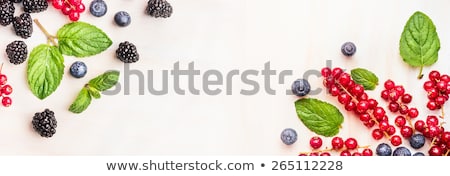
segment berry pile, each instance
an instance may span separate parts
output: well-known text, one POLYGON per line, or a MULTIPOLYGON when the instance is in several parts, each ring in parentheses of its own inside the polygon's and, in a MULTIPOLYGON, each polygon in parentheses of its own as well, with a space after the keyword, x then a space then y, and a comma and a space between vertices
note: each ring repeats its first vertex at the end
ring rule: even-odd
POLYGON ((13 90, 11 86, 7 84, 7 76, 1 73, 3 65, 3 63, 0 67, 0 94, 1 102, 4 107, 8 107, 11 106, 12 102, 11 98, 9 96, 12 92, 13 90))
MULTIPOLYGON (((431 140, 431 147, 428 152, 430 156, 441 156, 443 155, 448 156, 450 152, 450 132, 448 131, 444 131, 446 130, 442 127, 443 123, 440 123, 438 117, 433 115, 429 115, 428 117, 427 115, 426 121, 421 120, 417 120, 414 125, 416 130, 423 134, 418 134, 422 136, 424 141, 426 137, 427 139, 431 140)), ((411 146, 414 148, 417 146, 417 148, 419 148, 423 146, 423 144, 419 143, 419 145, 414 144, 410 141, 411 146)), ((415 139, 421 141, 422 139, 415 139)))
POLYGON ((437 71, 435 70, 430 72, 428 76, 429 80, 424 83, 423 87, 427 93, 427 96, 429 100, 426 106, 427 106, 428 109, 433 110, 441 109, 442 107, 449 98, 450 90, 450 76, 446 75, 447 74, 442 75, 437 71))
POLYGON ((366 146, 359 146, 357 140, 354 138, 349 138, 344 141, 341 137, 334 137, 331 142, 331 148, 326 148, 322 150, 319 149, 322 147, 323 142, 321 138, 317 136, 315 136, 310 139, 310 145, 313 151, 309 152, 303 152, 298 155, 301 156, 331 156, 331 151, 334 151, 339 152, 340 157, 341 156, 372 156, 373 154, 372 150, 366 146), (363 149, 361 152, 357 149, 361 149, 362 147, 363 149))
POLYGON ((68 15, 69 19, 72 21, 78 21, 80 18, 80 14, 84 12, 85 10, 85 6, 82 1, 83 0, 48 0, 51 1, 52 5, 55 9, 61 10, 61 11, 64 15, 68 15))
POLYGON ((367 93, 365 93, 364 87, 354 82, 351 77, 348 73, 344 73, 342 69, 337 67, 333 69, 326 67, 321 70, 321 73, 324 78, 323 84, 328 90, 331 95, 337 97, 339 102, 344 105, 346 110, 355 112, 366 127, 371 128, 376 125, 380 128, 372 131, 372 137, 377 140, 381 139, 384 135, 388 138, 392 135, 394 135, 396 130, 394 126, 389 124, 388 118, 385 111, 382 107, 378 106, 378 102, 374 99, 368 97, 367 93))
POLYGON ((414 107, 410 108, 406 105, 412 101, 412 95, 405 92, 404 87, 400 85, 396 85, 392 80, 387 80, 384 84, 384 89, 381 93, 381 98, 389 102, 388 109, 393 113, 401 113, 395 119, 395 125, 400 128, 400 133, 404 138, 408 138, 412 136, 414 132, 413 127, 413 123, 412 125, 411 119, 417 118, 419 114, 418 109, 414 107), (405 123, 408 122, 408 125, 405 123))

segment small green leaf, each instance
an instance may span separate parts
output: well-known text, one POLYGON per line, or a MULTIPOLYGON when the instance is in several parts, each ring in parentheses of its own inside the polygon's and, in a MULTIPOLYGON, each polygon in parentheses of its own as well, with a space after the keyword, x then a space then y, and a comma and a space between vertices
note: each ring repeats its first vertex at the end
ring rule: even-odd
POLYGON ((374 73, 366 69, 361 68, 357 68, 352 70, 351 71, 351 76, 355 83, 359 84, 363 86, 365 90, 374 90, 375 88, 378 84, 379 79, 378 78, 374 73))
POLYGON ((100 29, 90 24, 83 22, 73 22, 65 25, 57 31, 58 44, 60 49, 63 54, 78 57, 85 57, 97 54, 105 50, 112 45, 111 39, 100 29))
POLYGON ((422 71, 424 66, 429 66, 435 63, 438 59, 438 52, 440 49, 440 40, 436 31, 436 28, 431 19, 427 15, 423 13, 418 11, 413 14, 409 19, 404 27, 401 37, 400 42, 400 54, 404 62, 408 63, 411 67, 420 67, 419 79, 423 76, 422 71))
POLYGON ((326 102, 317 99, 311 98, 303 98, 296 101, 295 104, 297 114, 300 119, 307 128, 319 135, 324 135, 322 136, 330 137, 336 135, 339 131, 340 127, 343 122, 343 116, 339 110, 334 106, 326 102))
POLYGON ((82 112, 87 109, 91 102, 91 97, 89 93, 87 88, 83 88, 79 93, 76 99, 69 108, 69 112, 70 111, 74 113, 78 113, 77 114, 82 112))
POLYGON ((64 59, 60 52, 56 47, 44 44, 41 44, 33 49, 30 55, 27 67, 27 81, 30 88, 33 94, 40 99, 43 99, 47 97, 55 91, 59 85, 62 79, 64 72, 64 59))
POLYGON ((96 89, 92 87, 89 86, 88 89, 89 93, 93 98, 97 99, 101 98, 100 92, 96 89))
POLYGON ((120 73, 117 71, 108 71, 101 75, 100 75, 93 79, 88 82, 89 86, 94 88, 98 90, 99 91, 104 91, 111 88, 112 87, 118 82, 119 76, 120 73))

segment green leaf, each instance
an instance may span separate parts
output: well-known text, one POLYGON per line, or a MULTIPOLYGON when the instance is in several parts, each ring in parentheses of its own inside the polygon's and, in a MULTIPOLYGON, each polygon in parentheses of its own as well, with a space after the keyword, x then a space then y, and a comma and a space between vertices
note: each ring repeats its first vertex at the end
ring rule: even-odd
POLYGON ((88 82, 89 86, 94 88, 98 90, 99 91, 104 91, 111 88, 112 87, 118 82, 119 76, 120 73, 117 71, 108 71, 101 75, 100 75, 93 79, 88 82))
POLYGON ((437 33, 436 28, 432 21, 428 16, 421 12, 415 12, 409 19, 404 28, 400 41, 400 54, 404 62, 408 63, 411 67, 420 67, 419 79, 423 76, 422 71, 424 66, 429 66, 435 63, 438 59, 438 52, 440 49, 440 41, 437 33))
POLYGON ((359 84, 363 86, 365 90, 374 90, 375 88, 378 84, 379 79, 378 78, 374 73, 366 69, 361 68, 357 68, 352 70, 351 71, 351 76, 355 83, 359 84))
POLYGON ((101 98, 100 92, 96 89, 92 87, 89 86, 88 89, 89 93, 93 98, 97 99, 101 98))
POLYGON ((33 94, 40 99, 43 99, 47 97, 55 91, 59 85, 62 79, 64 72, 64 59, 58 48, 46 44, 42 44, 34 48, 32 51, 31 51, 27 67, 27 81, 30 88, 33 94))
POLYGON ((343 116, 339 110, 334 106, 326 102, 317 99, 311 98, 304 98, 296 101, 295 104, 297 114, 300 119, 307 128, 319 135, 324 135, 322 136, 330 137, 336 135, 339 131, 340 126, 343 122, 343 116))
POLYGON ((65 25, 57 31, 58 44, 60 49, 63 54, 78 57, 84 57, 94 55, 99 53, 105 50, 112 45, 111 39, 100 29, 90 24, 83 22, 73 22, 65 25))
POLYGON ((79 93, 76 99, 69 108, 69 112, 70 111, 74 113, 78 113, 77 114, 82 112, 87 109, 87 108, 90 104, 92 99, 87 88, 83 88, 79 93))

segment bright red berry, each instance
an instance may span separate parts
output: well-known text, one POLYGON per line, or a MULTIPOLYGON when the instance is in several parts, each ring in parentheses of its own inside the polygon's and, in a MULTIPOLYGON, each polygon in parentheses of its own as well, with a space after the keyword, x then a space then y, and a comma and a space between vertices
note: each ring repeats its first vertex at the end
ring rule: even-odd
POLYGON ((402 96, 405 92, 405 90, 403 86, 399 85, 397 86, 395 86, 394 89, 399 95, 400 96, 402 96))
POLYGON ((398 146, 402 144, 402 140, 400 136, 396 135, 392 136, 390 140, 392 145, 394 146, 398 146))
POLYGON ((434 101, 430 100, 429 102, 428 100, 427 107, 429 110, 434 110, 438 109, 439 105, 434 101))
POLYGON ((324 67, 321 71, 321 75, 324 77, 328 77, 331 76, 331 69, 328 67, 324 67))
POLYGON ((445 74, 441 76, 440 79, 441 81, 450 82, 450 76, 445 74))
POLYGON ((351 94, 355 96, 359 96, 363 94, 364 93, 364 89, 363 86, 362 86, 358 84, 356 85, 352 88, 350 92, 351 92, 351 94))
POLYGON ((345 106, 345 109, 348 111, 352 111, 356 109, 356 103, 355 103, 352 101, 348 102, 345 106))
POLYGON ((385 131, 389 134, 387 135, 394 135, 396 131, 396 129, 393 125, 389 125, 388 129, 385 131))
POLYGON ((409 94, 405 94, 401 97, 401 101, 406 104, 410 103, 412 100, 412 96, 409 94))
POLYGON ((442 156, 444 151, 443 151, 441 147, 437 146, 433 146, 429 149, 428 154, 431 156, 442 156))
POLYGON ((396 112, 399 110, 399 104, 397 102, 393 101, 389 103, 388 108, 390 111, 395 113, 396 112))
POLYGON ((385 111, 384 109, 380 107, 376 107, 373 112, 373 116, 374 114, 375 118, 379 119, 377 118, 381 118, 385 116, 385 111))
POLYGON ((82 0, 69 0, 69 3, 76 6, 77 5, 81 4, 82 2, 82 0))
POLYGON ((411 127, 407 126, 402 126, 404 127, 401 127, 400 131, 401 135, 405 138, 410 138, 413 134, 413 129, 411 127))
POLYGON ((427 116, 426 120, 426 124, 429 126, 437 126, 439 124, 439 120, 436 116, 432 115, 428 115, 430 116, 427 116))
POLYGON ((321 137, 315 136, 311 138, 310 141, 310 145, 313 149, 317 149, 321 147, 322 145, 322 139, 320 138, 321 137))
POLYGON ((369 104, 369 109, 374 109, 378 104, 379 103, 375 100, 373 99, 369 99, 367 100, 369 104))
POLYGON ((385 99, 383 100, 388 100, 390 95, 388 94, 390 94, 388 90, 383 90, 381 93, 381 98, 385 99))
POLYGON ((52 4, 54 8, 59 10, 63 8, 64 6, 64 0, 52 0, 52 4))
POLYGON ((385 80, 384 86, 386 90, 389 90, 394 88, 395 87, 395 83, 391 80, 390 79, 386 81, 385 80))
POLYGON ((395 120, 395 124, 397 127, 401 127, 405 126, 406 122, 406 118, 403 116, 400 115, 396 117, 395 120))
POLYGON ((379 140, 383 138, 383 132, 379 129, 374 129, 372 132, 372 136, 375 140, 379 140))
POLYGON ((64 6, 61 10, 61 11, 64 15, 68 15, 73 11, 72 8, 73 7, 68 6, 64 6))
POLYGON ((351 156, 351 153, 347 150, 345 150, 341 152, 340 155, 341 156, 351 156))
POLYGON ((366 112, 369 108, 369 103, 367 101, 363 100, 364 101, 359 101, 356 108, 357 110, 357 112, 362 113, 366 112))
POLYGON ((332 155, 328 152, 324 152, 319 155, 321 156, 330 156, 332 155))
POLYGON ((423 86, 424 90, 429 91, 427 90, 434 89, 435 85, 436 84, 432 81, 426 81, 423 86))
POLYGON ((379 125, 380 130, 385 131, 389 128, 389 123, 386 121, 381 121, 380 120, 379 125))
POLYGON ((340 137, 334 137, 331 142, 332 146, 333 149, 338 150, 342 149, 344 145, 344 142, 342 138, 340 137))
POLYGON ((354 156, 362 156, 362 154, 358 152, 355 152, 351 155, 354 156))
POLYGON ((5 85, 1 88, 0 92, 1 91, 0 95, 4 94, 5 95, 10 95, 11 94, 13 90, 11 86, 9 85, 5 85))
POLYGON ((340 75, 338 80, 341 85, 345 87, 346 86, 348 85, 351 79, 351 76, 347 73, 343 73, 340 75))
POLYGON ((3 97, 2 100, 2 104, 4 107, 8 107, 11 106, 12 102, 12 101, 10 97, 3 97))
POLYGON ((332 76, 335 78, 338 78, 343 72, 344 71, 340 68, 338 67, 334 67, 336 68, 333 68, 332 72, 332 76))
POLYGON ((359 117, 362 122, 366 122, 370 120, 371 120, 371 118, 369 114, 365 113, 362 114, 361 113, 359 117))
POLYGON ((444 105, 446 101, 445 97, 443 96, 439 96, 435 98, 435 101, 437 105, 444 105))
POLYGON ((418 117, 419 113, 417 109, 418 108, 410 108, 408 112, 408 116, 412 118, 414 118, 418 117))
POLYGON ((346 104, 351 100, 351 96, 344 92, 345 93, 341 93, 338 97, 338 100, 340 103, 345 105, 346 104))
POLYGON ((72 21, 78 21, 80 17, 80 16, 79 12, 73 11, 69 14, 69 19, 72 21))
POLYGON ((430 77, 428 78, 432 81, 435 81, 440 78, 440 73, 438 71, 434 70, 430 72, 428 76, 430 77))
POLYGON ((422 120, 417 120, 414 125, 414 127, 417 131, 422 132, 423 132, 423 131, 425 127, 425 122, 422 120))
POLYGON ((357 143, 356 139, 352 138, 348 138, 347 140, 346 138, 345 144, 346 148, 350 150, 356 149, 358 147, 358 143, 357 143))
POLYGON ((317 152, 312 152, 308 155, 311 156, 319 156, 319 153, 317 152))
POLYGON ((363 150, 362 153, 363 156, 373 156, 373 151, 371 149, 367 148, 363 150))
POLYGON ((408 113, 409 113, 409 109, 407 105, 402 104, 399 108, 399 110, 400 114, 404 115, 408 113))
POLYGON ((5 85, 7 81, 7 76, 3 74, 0 74, 0 86, 3 85, 5 85))
POLYGON ((85 5, 83 3, 79 3, 81 4, 75 6, 76 11, 80 13, 84 12, 85 10, 85 5))

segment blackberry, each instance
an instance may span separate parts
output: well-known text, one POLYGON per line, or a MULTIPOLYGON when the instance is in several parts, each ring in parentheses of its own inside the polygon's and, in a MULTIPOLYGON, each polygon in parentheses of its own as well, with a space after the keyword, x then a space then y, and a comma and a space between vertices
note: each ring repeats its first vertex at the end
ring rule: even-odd
POLYGON ((41 12, 47 10, 48 6, 48 4, 47 0, 23 0, 23 3, 24 11, 30 13, 36 13, 41 12))
POLYGON ((37 132, 43 137, 47 137, 48 138, 53 136, 56 132, 57 123, 54 112, 48 109, 43 110, 45 111, 38 113, 40 112, 35 113, 32 122, 33 129, 37 132))
POLYGON ((118 59, 125 63, 134 63, 138 61, 139 59, 139 55, 138 53, 135 45, 127 41, 126 41, 119 44, 119 48, 116 51, 116 55, 118 59))
POLYGON ((14 5, 11 1, 7 0, 0 0, 0 24, 4 26, 10 25, 12 21, 13 21, 15 8, 14 5))
POLYGON ((19 16, 14 17, 13 24, 13 25, 16 35, 21 37, 25 39, 31 37, 33 31, 32 20, 32 19, 29 13, 24 13, 19 16))
POLYGON ((10 63, 17 65, 23 63, 27 58, 28 51, 27 49, 27 45, 22 41, 14 41, 7 45, 6 52, 9 59, 10 63))
POLYGON ((169 2, 168 2, 165 0, 149 0, 146 9, 146 14, 156 18, 163 17, 161 18, 166 18, 170 17, 173 11, 173 9, 169 2))

